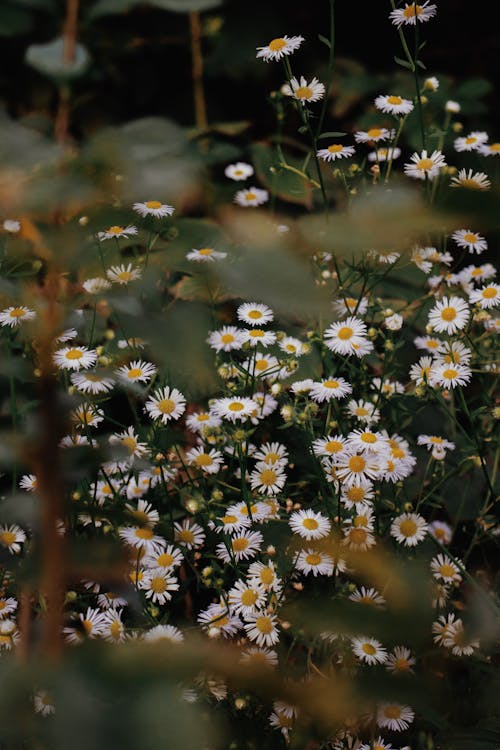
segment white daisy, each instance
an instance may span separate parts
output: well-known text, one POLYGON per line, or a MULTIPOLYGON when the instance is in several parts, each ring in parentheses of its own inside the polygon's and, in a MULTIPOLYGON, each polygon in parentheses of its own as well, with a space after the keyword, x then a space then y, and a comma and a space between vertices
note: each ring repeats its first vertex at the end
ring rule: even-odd
POLYGON ((392 651, 388 655, 385 666, 388 671, 395 675, 412 673, 415 671, 411 668, 417 663, 415 659, 412 655, 410 649, 403 646, 395 646, 392 651))
POLYGON ((133 209, 143 217, 149 216, 153 216, 157 218, 163 218, 171 215, 175 212, 175 208, 167 204, 163 204, 159 201, 155 200, 151 200, 144 202, 137 202, 133 204, 133 209))
POLYGON ((8 525, 0 525, 0 545, 6 549, 12 554, 19 554, 21 550, 21 546, 26 540, 26 533, 16 524, 8 525))
POLYGON ((163 537, 156 535, 150 527, 144 526, 132 526, 128 527, 124 527, 119 530, 119 537, 128 545, 136 549, 142 549, 144 553, 151 555, 160 553, 166 547, 166 541, 163 537))
POLYGON ((123 264, 119 266, 111 266, 106 272, 108 279, 113 283, 121 285, 126 285, 131 282, 140 278, 142 274, 140 268, 133 268, 132 264, 128 263, 127 265, 123 264))
POLYGON ((464 169, 459 170, 458 175, 453 177, 450 182, 450 187, 455 188, 465 188, 475 190, 488 190, 491 186, 491 182, 486 174, 482 172, 475 172, 471 169, 464 169))
POLYGON ((361 512, 362 509, 373 501, 374 495, 373 485, 369 482, 365 482, 361 485, 354 485, 351 487, 342 487, 340 499, 345 508, 349 510, 355 507, 356 513, 361 512))
POLYGON ((111 283, 106 279, 102 277, 93 277, 95 278, 90 278, 84 281, 82 284, 83 289, 89 294, 99 294, 107 289, 111 288, 111 283))
POLYGON ((439 81, 436 76, 431 76, 427 78, 426 78, 424 82, 424 89, 433 92, 437 91, 439 88, 439 81))
POLYGON ((346 356, 357 354, 359 348, 366 340, 367 329, 366 325, 361 319, 354 316, 351 316, 343 321, 331 324, 324 332, 325 343, 328 348, 336 353, 346 356))
POLYGON ((105 613, 93 608, 88 607, 85 613, 79 613, 78 618, 74 626, 65 627, 63 631, 67 642, 75 644, 81 644, 86 638, 93 639, 103 635, 105 624, 105 613))
POLYGON ((495 307, 500 303, 500 285, 491 282, 490 284, 471 292, 469 296, 469 302, 472 304, 479 303, 482 309, 487 309, 495 307))
POLYGON ((266 347, 276 343, 276 335, 273 331, 268 331, 258 328, 251 329, 242 329, 242 338, 244 343, 248 343, 251 347, 255 347, 260 344, 261 346, 266 347))
POLYGON ((227 542, 223 542, 217 545, 216 549, 216 553, 218 557, 228 564, 255 557, 260 550, 263 540, 263 535, 259 532, 242 529, 233 536, 227 542))
POLYGON ((394 519, 390 528, 390 534, 395 538, 398 543, 403 544, 408 547, 415 546, 424 539, 427 533, 427 523, 423 517, 415 513, 404 513, 394 519))
POLYGON ((457 585, 461 583, 462 577, 459 567, 446 555, 442 554, 438 554, 431 562, 431 570, 435 579, 445 584, 453 584, 457 585))
POLYGON ((459 152, 468 151, 477 151, 481 145, 485 144, 489 137, 487 133, 483 131, 475 131, 470 133, 466 136, 455 139, 454 144, 455 150, 459 152))
POLYGON ((356 451, 351 449, 347 449, 336 457, 336 472, 339 479, 346 488, 363 485, 367 482, 377 479, 381 470, 381 464, 378 458, 372 454, 356 451))
POLYGON ((308 541, 312 539, 320 539, 328 535, 331 529, 331 523, 329 519, 318 512, 309 509, 296 511, 290 515, 289 524, 293 532, 297 534, 308 541))
POLYGON ((224 173, 226 177, 235 181, 243 181, 254 174, 254 168, 250 165, 246 163, 242 162, 237 162, 237 163, 226 166, 224 173))
POLYGON ((412 3, 406 4, 404 8, 399 8, 392 11, 389 16, 393 24, 399 28, 404 25, 416 25, 417 22, 426 22, 436 14, 437 10, 437 6, 434 4, 429 4, 429 0, 427 0, 421 4, 412 3))
POLYGON ((376 589, 362 586, 356 589, 347 597, 353 602, 366 605, 373 607, 382 607, 386 604, 386 600, 379 593, 376 589))
POLYGON ((363 636, 359 636, 351 639, 351 644, 352 650, 356 657, 362 662, 371 665, 383 664, 387 659, 387 651, 378 640, 363 636))
POLYGON ((102 622, 103 629, 102 634, 103 638, 108 642, 113 643, 122 643, 126 641, 125 632, 125 628, 121 618, 122 610, 117 610, 114 608, 109 608, 104 614, 102 622))
POLYGON ((296 569, 307 575, 311 573, 315 576, 320 575, 330 576, 333 575, 334 567, 334 562, 332 557, 328 554, 322 551, 308 548, 301 551, 296 562, 296 569))
POLYGON ((308 83, 307 79, 303 76, 301 76, 299 81, 296 77, 292 77, 289 82, 283 85, 281 90, 284 95, 293 97, 297 100, 304 106, 308 102, 315 102, 323 98, 325 91, 325 86, 315 77, 308 83))
POLYGON ((338 143, 334 143, 327 147, 317 151, 317 157, 318 157, 325 161, 332 161, 343 158, 349 158, 354 155, 356 149, 352 146, 344 146, 338 143))
POLYGON ((128 238, 137 234, 138 231, 136 227, 131 225, 126 227, 115 225, 108 228, 107 230, 98 232, 98 239, 101 241, 114 238, 128 238))
POLYGON ((451 335, 464 328, 469 320, 470 312, 468 305, 463 299, 453 296, 449 298, 445 296, 433 307, 429 313, 428 320, 434 331, 440 333, 445 332, 451 335))
POLYGON ((86 347, 82 346, 76 346, 74 347, 66 347, 55 352, 54 357, 54 362, 59 368, 64 369, 78 370, 82 368, 86 369, 96 364, 97 360, 97 352, 86 347))
POLYGON ((340 318, 357 313, 363 316, 366 312, 368 307, 368 300, 366 296, 360 299, 354 297, 346 296, 334 300, 333 304, 333 308, 340 318))
POLYGON ((184 636, 181 630, 172 625, 157 625, 146 632, 143 637, 144 641, 152 643, 165 642, 172 644, 177 644, 184 641, 184 636))
POLYGON ((478 151, 484 156, 496 156, 500 155, 500 142, 495 142, 490 144, 484 143, 479 146, 478 151))
POLYGON ((289 37, 285 35, 282 37, 276 38, 270 41, 268 45, 260 47, 257 47, 257 53, 256 57, 264 59, 266 62, 273 61, 277 61, 293 53, 299 48, 304 40, 303 36, 295 36, 289 37))
POLYGON ((236 634, 242 625, 241 620, 236 616, 230 613, 226 605, 222 603, 213 603, 205 610, 200 612, 197 619, 201 626, 209 632, 207 633, 213 637, 220 635, 226 637, 230 637, 236 634))
POLYGON ((265 462, 258 462, 255 468, 249 475, 250 484, 252 489, 264 494, 273 495, 279 493, 283 488, 286 482, 287 477, 279 463, 272 466, 265 462))
POLYGON ((18 306, 14 307, 12 306, 0 311, 0 325, 4 327, 8 326, 12 328, 19 326, 23 322, 31 321, 36 318, 36 312, 24 306, 18 306))
POLYGON ((225 326, 220 329, 213 331, 208 335, 207 342, 211 348, 218 352, 223 351, 227 352, 242 349, 243 341, 242 331, 234 326, 225 326))
POLYGON ((257 585, 251 585, 239 579, 232 588, 228 592, 228 601, 230 609, 232 613, 246 617, 253 614, 264 606, 265 600, 265 593, 264 589, 257 585))
POLYGON ((219 251, 217 251, 213 248, 209 247, 203 247, 198 249, 193 249, 188 253, 186 254, 186 258, 191 261, 200 262, 213 262, 227 258, 227 253, 219 251))
POLYGON ((457 243, 459 247, 466 248, 471 253, 476 252, 478 255, 488 248, 488 244, 484 237, 479 234, 468 229, 461 229, 455 231, 450 237, 457 243))
POLYGON ((141 382, 146 383, 157 373, 157 369, 153 364, 140 360, 135 360, 126 365, 124 365, 116 370, 116 374, 122 382, 130 383, 141 382))
POLYGON ((262 326, 272 321, 274 317, 274 314, 271 308, 264 304, 258 303, 242 303, 237 309, 237 315, 238 319, 251 326, 262 326))
POLYGON ((367 157, 370 162, 380 162, 393 161, 397 159, 401 156, 401 149, 398 147, 380 147, 375 151, 369 152, 367 157))
POLYGON ((269 647, 276 644, 279 640, 279 633, 277 627, 277 619, 276 615, 270 614, 263 612, 258 612, 247 616, 244 628, 250 641, 256 642, 258 646, 265 647, 269 647))
POLYGON ((345 449, 346 439, 339 435, 329 435, 324 438, 319 438, 313 441, 312 446, 313 451, 316 456, 320 456, 329 457, 341 452, 345 449))
POLYGON ((357 429, 349 433, 346 443, 346 447, 360 453, 364 452, 377 454, 386 453, 389 449, 389 443, 387 437, 384 433, 367 429, 357 429))
POLYGON ((204 433, 206 429, 214 428, 218 427, 222 424, 222 420, 209 412, 194 412, 186 417, 186 427, 193 432, 198 433, 204 433))
POLYGON ((357 131, 354 135, 355 141, 358 143, 376 143, 381 141, 392 140, 395 134, 394 130, 381 127, 373 127, 365 131, 357 131))
POLYGON ((145 569, 158 568, 169 570, 174 569, 182 564, 184 557, 180 550, 170 544, 159 553, 145 555, 142 560, 145 569))
POLYGON ((433 385, 439 385, 446 389, 453 388, 457 386, 465 386, 470 381, 472 374, 471 369, 465 365, 446 363, 433 365, 431 372, 431 380, 433 385))
POLYGON ((415 715, 414 711, 408 706, 393 702, 391 703, 384 703, 380 704, 377 710, 376 720, 379 727, 388 729, 392 731, 403 731, 408 729, 409 725, 414 721, 415 715))
POLYGON ((318 382, 315 381, 310 389, 310 393, 309 394, 312 400, 319 403, 333 399, 339 399, 344 397, 352 392, 352 386, 343 378, 339 377, 335 378, 332 377, 318 382))
POLYGON ((423 150, 420 155, 417 151, 411 157, 411 162, 404 164, 404 171, 406 175, 414 178, 423 180, 427 178, 432 181, 439 173, 441 169, 446 166, 446 161, 441 151, 435 150, 429 156, 427 150, 423 150))
POLYGON ((259 410, 258 404, 252 399, 245 397, 235 397, 231 398, 224 398, 216 399, 211 406, 211 410, 215 416, 234 422, 238 421, 243 421, 247 419, 259 410))
POLYGON ((160 420, 164 424, 171 420, 176 420, 180 418, 184 412, 186 407, 186 400, 182 393, 177 389, 166 386, 166 387, 158 389, 149 397, 145 404, 144 410, 154 420, 160 420))
POLYGON ((108 392, 112 390, 115 382, 114 379, 102 373, 95 371, 87 371, 85 372, 80 372, 72 373, 70 377, 72 383, 77 389, 83 393, 90 393, 95 395, 108 392))
POLYGON ((431 374, 431 369, 435 361, 429 356, 424 356, 419 359, 418 362, 412 365, 409 372, 410 378, 418 385, 430 384, 431 374))
POLYGON ((269 194, 267 190, 261 189, 254 187, 249 187, 251 188, 238 191, 234 197, 234 202, 243 207, 255 207, 263 204, 267 202, 269 198, 269 194))
POLYGON ((347 405, 347 411, 349 415, 357 419, 358 421, 370 424, 378 422, 380 418, 380 413, 373 403, 365 400, 359 399, 358 401, 354 400, 349 401, 347 405))
POLYGON ((167 570, 158 568, 145 571, 138 585, 139 588, 145 592, 145 596, 153 602, 162 605, 171 600, 172 596, 170 592, 179 590, 179 585, 178 580, 175 576, 171 576, 167 570))
POLYGON ((16 233, 20 231, 21 227, 21 223, 17 220, 9 219, 3 220, 2 226, 5 231, 11 233, 16 233))
POLYGON ((222 454, 217 449, 212 449, 207 452, 204 447, 194 447, 185 454, 186 462, 189 465, 199 469, 206 474, 217 474, 224 462, 222 454))
POLYGON ((203 546, 205 539, 205 533, 203 529, 200 525, 188 518, 182 521, 182 523, 176 522, 174 524, 174 538, 177 543, 189 549, 197 548, 203 546))
POLYGON ((430 534, 444 545, 450 544, 453 534, 451 527, 445 522, 441 521, 434 521, 429 524, 428 532, 430 534))
POLYGON ((407 115, 415 108, 411 100, 405 99, 398 95, 378 95, 374 101, 376 108, 385 113, 397 115, 407 115))

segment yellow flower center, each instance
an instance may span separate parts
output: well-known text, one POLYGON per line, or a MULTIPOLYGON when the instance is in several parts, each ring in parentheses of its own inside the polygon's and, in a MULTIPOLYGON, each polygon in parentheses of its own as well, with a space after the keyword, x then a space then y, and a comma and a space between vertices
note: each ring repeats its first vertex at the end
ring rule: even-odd
POLYGON ((250 337, 259 338, 263 337, 265 334, 265 332, 261 329, 254 329, 249 332, 250 337))
POLYGON ((137 446, 137 441, 132 437, 126 437, 122 439, 122 444, 127 448, 130 453, 134 452, 137 446))
POLYGON ((145 524, 149 523, 149 518, 146 512, 139 510, 135 510, 131 512, 131 514, 138 523, 145 524))
POLYGON ((270 567, 265 567, 260 571, 259 575, 260 579, 263 584, 268 585, 272 584, 275 578, 274 572, 270 567))
POLYGON ((298 99, 307 99, 311 98, 313 94, 313 90, 308 86, 301 86, 296 89, 295 94, 298 99))
POLYGON ((269 368, 269 364, 268 360, 264 359, 260 359, 255 362, 255 370, 261 372, 266 370, 269 368))
POLYGON ((407 659, 401 657, 395 660, 394 667, 395 671, 408 671, 410 670, 410 666, 407 659))
POLYGON ((8 531, 5 531, 0 533, 0 541, 7 547, 15 543, 16 539, 16 535, 12 532, 8 531))
POLYGON ((368 410, 366 408, 362 407, 357 407, 355 411, 356 416, 360 417, 369 415, 368 414, 368 410))
POLYGON ((422 6, 413 4, 406 6, 404 10, 403 9, 403 14, 406 19, 412 18, 416 16, 418 17, 423 11, 422 6))
POLYGON ((365 469, 366 465, 366 460, 361 456, 356 455, 351 457, 350 457, 348 462, 348 466, 351 471, 355 473, 361 472, 365 469))
POLYGON ((150 587, 153 592, 157 594, 163 594, 167 589, 167 584, 165 580, 161 577, 153 577, 150 583, 150 587))
POLYGON ((352 328, 347 326, 346 326, 339 328, 337 335, 339 339, 343 340, 347 340, 351 338, 353 336, 354 332, 352 328))
POLYGON ((174 411, 176 404, 172 399, 162 399, 157 402, 156 406, 158 410, 164 414, 170 414, 174 411))
POLYGON ((275 452, 270 452, 266 454, 264 461, 269 464, 272 464, 279 460, 279 454, 275 452))
POLYGON ((174 556, 169 553, 165 552, 158 556, 156 562, 159 567, 168 567, 172 565, 175 561, 174 556))
POLYGON ((26 311, 22 308, 15 308, 10 311, 9 316, 13 318, 19 318, 25 315, 26 311))
POLYGON ((473 136, 470 136, 465 139, 465 143, 468 144, 472 144, 476 142, 477 140, 477 138, 473 136))
POLYGON ((364 653, 368 655, 373 655, 375 654, 377 650, 376 649, 372 644, 368 643, 363 643, 361 648, 364 653))
POLYGON ((471 233, 467 233, 463 235, 463 238, 465 242, 473 244, 477 242, 479 238, 477 234, 471 233))
POLYGON ((368 525, 368 521, 369 521, 368 517, 365 515, 359 515, 354 518, 353 523, 356 528, 365 527, 368 525))
POLYGON ((375 138, 379 138, 382 134, 382 129, 378 128, 371 128, 367 131, 367 135, 372 139, 375 138))
POLYGON ((500 152, 500 142, 495 142, 490 145, 490 151, 495 152, 500 152))
POLYGON ((440 445, 443 443, 443 439, 437 436, 433 436, 430 438, 430 442, 434 444, 440 445))
POLYGON ((264 469, 260 474, 261 485, 269 486, 273 485, 277 478, 277 475, 275 471, 271 469, 264 469))
POLYGON ((325 387, 328 388, 335 389, 339 387, 339 382, 335 380, 328 380, 323 383, 324 388, 325 387))
POLYGON ((444 370, 442 374, 445 379, 452 379, 456 378, 458 374, 458 370, 451 368, 447 368, 449 369, 444 370))
POLYGON ((325 444, 324 448, 326 452, 331 453, 336 453, 342 451, 343 447, 342 443, 338 441, 329 441, 325 444))
POLYGON ((177 533, 177 539, 187 544, 189 544, 193 543, 195 538, 194 535, 193 531, 189 529, 183 529, 177 533))
POLYGON ((247 549, 249 545, 249 541, 245 537, 241 537, 233 540, 232 543, 233 550, 237 552, 241 552, 247 549))
POLYGON ((145 204, 148 209, 158 209, 162 206, 161 202, 153 200, 154 201, 147 201, 145 204))
POLYGON ((471 189, 478 189, 478 190, 482 189, 482 186, 480 182, 473 178, 462 178, 464 179, 460 179, 459 184, 463 187, 465 187, 471 189))
POLYGON ((114 225, 116 226, 109 227, 107 231, 108 234, 115 235, 122 233, 125 229, 121 226, 114 225))
POLYGON ((322 559, 320 554, 315 553, 311 553, 306 555, 305 560, 308 565, 316 566, 320 564, 322 559))
POLYGON ((212 248, 202 248, 198 250, 198 254, 200 255, 207 256, 211 255, 214 251, 212 248))
POLYGON ((225 524, 232 524, 238 521, 237 516, 233 515, 226 515, 220 518, 220 520, 225 524))
POLYGON ((343 150, 343 146, 340 144, 332 144, 326 149, 331 153, 338 153, 342 151, 343 150))
POLYGON ((404 536, 408 538, 413 536, 417 531, 418 527, 415 521, 411 519, 405 519, 400 523, 399 528, 400 533, 404 536))
POLYGON ((432 159, 428 158, 423 158, 418 161, 416 165, 417 169, 421 170, 422 171, 427 171, 431 169, 434 165, 434 163, 432 159))
POLYGON ((285 48, 287 44, 286 40, 282 38, 274 38, 269 44, 269 49, 273 52, 278 52, 285 48))
POLYGON ((263 316, 262 312, 256 309, 253 309, 247 313, 248 317, 252 319, 257 320, 263 317, 263 316))
POLYGON ((257 196, 256 195, 254 192, 248 191, 246 194, 246 200, 250 201, 251 200, 255 200, 257 196))
POLYGON ((154 537, 154 533, 151 529, 147 528, 140 528, 135 530, 135 536, 140 539, 146 540, 150 540, 154 537))
POLYGON ((362 442, 372 444, 377 442, 377 436, 370 432, 363 432, 360 437, 362 442))
POLYGON ((221 339, 222 343, 227 344, 231 343, 235 341, 235 336, 229 333, 226 333, 221 336, 221 339))
POLYGON ((495 287, 491 286, 486 288, 482 291, 482 297, 488 299, 492 299, 496 297, 498 292, 497 291, 495 287))
POLYGON ((82 358, 83 357, 83 353, 84 352, 79 349, 71 349, 65 354, 65 358, 69 360, 78 360, 82 358))
POLYGON ((446 307, 441 310, 441 318, 446 321, 449 322, 453 321, 457 316, 457 312, 455 308, 453 307, 446 307))
POLYGON ((228 407, 230 411, 237 412, 238 412, 244 409, 244 405, 240 402, 235 401, 230 403, 228 407))
POLYGON ((361 545, 365 543, 367 539, 367 531, 363 528, 352 528, 349 532, 349 538, 352 543, 356 545, 361 545))
POLYGON ((384 709, 384 714, 386 718, 391 719, 396 719, 400 718, 401 714, 401 709, 399 708, 401 707, 389 705, 391 706, 386 706, 384 709))
POLYGON ((252 589, 248 589, 242 593, 241 598, 241 603, 245 606, 254 606, 258 598, 258 594, 252 589))
POLYGON ((439 567, 439 573, 445 578, 451 578, 455 576, 455 571, 452 565, 448 564, 444 564, 439 567))
POLYGON ((86 635, 90 635, 92 631, 93 627, 93 623, 89 620, 83 620, 82 623, 83 628, 86 635))
POLYGON ((362 487, 352 487, 347 491, 347 496, 349 500, 356 503, 360 502, 364 499, 365 493, 365 489, 362 487))
POLYGON ((401 97, 399 96, 392 95, 387 98, 387 102, 392 105, 401 105, 403 101, 401 97))
POLYGON ((201 467, 206 466, 210 466, 213 462, 213 461, 209 454, 205 453, 201 453, 196 457, 195 461, 196 465, 197 465, 201 467))
POLYGON ((273 625, 272 621, 269 617, 265 616, 260 616, 255 622, 255 626, 261 633, 266 634, 271 633, 273 629, 273 625))
POLYGON ((143 370, 140 368, 130 368, 127 373, 127 377, 130 379, 134 379, 139 377, 143 374, 143 370))
POLYGON ((303 527, 309 530, 316 530, 319 526, 319 524, 317 520, 313 518, 308 518, 308 517, 303 519, 302 523, 303 527))
POLYGON ((0 611, 1 611, 7 607, 6 602, 2 600, 0 600, 0 611))
POLYGON ((119 619, 115 619, 112 623, 109 630, 110 634, 113 639, 117 640, 120 638, 122 631, 122 626, 119 619))

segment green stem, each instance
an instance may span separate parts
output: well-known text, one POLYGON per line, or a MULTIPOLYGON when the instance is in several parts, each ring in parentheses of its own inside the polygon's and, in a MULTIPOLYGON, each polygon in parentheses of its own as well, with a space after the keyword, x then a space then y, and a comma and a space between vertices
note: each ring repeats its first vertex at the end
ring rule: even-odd
POLYGON ((328 95, 333 75, 334 61, 335 29, 334 6, 334 0, 329 0, 329 43, 330 41, 327 79, 325 87, 325 96, 319 118, 316 133, 316 137, 318 138, 322 130, 328 106, 328 95))

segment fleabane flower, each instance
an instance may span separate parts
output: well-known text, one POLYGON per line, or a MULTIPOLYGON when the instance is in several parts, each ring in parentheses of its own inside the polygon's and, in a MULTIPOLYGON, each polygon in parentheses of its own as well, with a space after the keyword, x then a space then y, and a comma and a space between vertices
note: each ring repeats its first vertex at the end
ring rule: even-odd
POLYGON ((26 540, 26 533, 16 524, 12 524, 9 526, 6 525, 0 526, 0 545, 6 549, 12 554, 19 554, 21 550, 21 546, 26 540))
POLYGON ((141 276, 141 270, 137 268, 133 268, 132 264, 128 263, 127 265, 123 264, 119 266, 113 266, 105 272, 108 278, 112 283, 115 283, 121 285, 126 285, 132 281, 139 279, 141 276))
POLYGON ((385 113, 397 115, 408 115, 414 108, 413 102, 398 95, 378 95, 374 101, 376 108, 385 113))
POLYGON ((267 190, 261 189, 254 187, 250 187, 250 188, 238 191, 234 197, 234 202, 243 207, 257 207, 267 202, 269 198, 269 194, 267 190))
POLYGON ((0 325, 4 327, 8 326, 12 328, 19 326, 23 322, 32 321, 36 316, 36 312, 24 306, 12 306, 0 311, 0 325))
POLYGON ((330 555, 322 551, 308 548, 301 551, 296 562, 296 569, 308 576, 311 572, 314 577, 321 575, 329 576, 333 575, 334 567, 334 560, 330 555))
POLYGON ((117 225, 114 225, 103 231, 98 232, 98 239, 101 241, 110 239, 115 238, 128 238, 137 234, 138 231, 136 226, 130 225, 125 227, 117 225))
POLYGON ((454 144, 455 150, 459 152, 468 151, 477 151, 481 145, 483 145, 488 139, 488 134, 483 131, 475 131, 470 133, 466 136, 455 139, 454 144))
POLYGON ((387 659, 387 651, 377 639, 362 636, 352 638, 351 645, 353 652, 358 659, 360 661, 370 665, 383 664, 387 659))
POLYGON ((255 557, 260 550, 263 541, 263 537, 261 533, 257 531, 250 531, 245 529, 241 529, 226 542, 219 543, 216 548, 217 556, 224 562, 228 564, 255 557))
POLYGON ((358 143, 362 143, 371 142, 375 143, 386 140, 390 140, 394 137, 395 131, 382 127, 373 127, 365 131, 357 131, 354 135, 355 141, 358 143))
POLYGON ((421 23, 429 21, 437 13, 437 5, 429 3, 429 0, 427 0, 422 4, 411 3, 407 4, 406 3, 404 8, 399 8, 392 11, 389 15, 389 17, 393 24, 399 28, 404 25, 416 25, 417 21, 421 23))
POLYGON ((427 523, 423 517, 415 513, 404 513, 395 518, 391 525, 390 534, 395 538, 398 543, 408 547, 415 546, 424 539, 427 533, 427 523))
POLYGON ((327 147, 317 151, 317 156, 325 161, 333 161, 342 158, 348 158, 354 155, 356 149, 352 146, 345 146, 338 143, 334 143, 327 147))
POLYGON ((320 539, 328 535, 331 529, 331 524, 328 518, 317 512, 309 509, 296 511, 292 513, 289 520, 289 524, 293 532, 307 540, 316 539, 320 539))
POLYGON ((388 671, 395 675, 406 674, 415 672, 412 668, 416 663, 415 659, 408 648, 403 646, 395 646, 392 652, 388 654, 388 657, 385 666, 388 671))
POLYGON ((459 247, 466 249, 471 253, 481 254, 488 246, 486 239, 476 232, 473 232, 469 229, 461 229, 455 231, 451 236, 451 237, 459 247))
POLYGON ((486 286, 472 291, 469 296, 469 302, 472 304, 478 303, 484 310, 498 306, 500 302, 500 285, 493 283, 491 283, 486 286))
POLYGON ((447 165, 444 156, 441 151, 435 150, 429 155, 425 148, 421 153, 415 152, 411 157, 411 162, 404 164, 404 171, 406 175, 416 179, 427 179, 432 180, 438 175, 441 168, 447 165))
POLYGON ((354 354, 358 355, 359 347, 366 342, 367 326, 361 319, 354 316, 351 316, 343 321, 331 324, 325 331, 324 335, 326 346, 336 353, 349 356, 354 354))
POLYGON ((308 102, 315 102, 320 100, 324 97, 325 91, 325 86, 315 77, 308 83, 307 79, 302 75, 299 80, 293 76, 289 82, 283 85, 282 90, 283 94, 294 98, 304 106, 308 102))
POLYGON ((462 580, 462 576, 459 568, 446 554, 438 554, 431 562, 431 570, 435 579, 445 584, 451 584, 458 585, 462 580))
POLYGON ((254 168, 249 164, 242 162, 238 162, 234 164, 227 165, 224 171, 225 176, 235 181, 243 181, 254 174, 254 168))
POLYGON ((338 478, 346 488, 357 486, 364 486, 366 482, 370 482, 377 479, 381 470, 381 463, 378 457, 374 454, 367 453, 346 448, 344 452, 336 456, 336 473, 338 478))
POLYGON ((478 151, 484 156, 500 156, 500 142, 495 142, 490 144, 484 143, 479 146, 478 151))
POLYGON ((274 317, 272 309, 264 303, 242 303, 237 309, 237 315, 238 319, 250 326, 262 326, 272 321, 274 317))
POLYGON ((262 647, 268 647, 276 644, 279 640, 279 633, 277 627, 277 616, 266 612, 256 612, 255 614, 247 615, 245 618, 246 622, 244 626, 248 639, 253 642, 262 647))
POLYGON ((491 182, 486 174, 482 172, 475 172, 471 169, 464 169, 459 170, 458 175, 451 178, 450 187, 455 188, 464 188, 481 191, 490 189, 491 185, 491 182))
POLYGON ((431 375, 430 377, 432 385, 439 385, 445 389, 454 388, 457 386, 465 386, 470 381, 472 374, 471 369, 465 365, 450 363, 442 363, 433 366, 431 370, 431 375))
POLYGON ((97 352, 86 347, 82 346, 76 346, 72 347, 66 347, 55 352, 54 355, 54 361, 57 366, 62 369, 74 370, 85 369, 93 366, 97 361, 97 352))
POLYGON ((150 200, 145 202, 137 202, 133 204, 133 210, 140 214, 142 217, 151 216, 158 218, 163 218, 172 215, 175 211, 174 207, 156 200, 150 200))
POLYGON ((207 341, 211 348, 218 352, 222 351, 227 352, 241 349, 244 341, 241 330, 233 326, 224 326, 224 327, 209 334, 207 341))
POLYGON ((153 602, 162 605, 172 599, 171 591, 177 591, 179 587, 178 579, 174 576, 170 575, 168 571, 164 569, 157 568, 146 570, 137 586, 145 592, 145 596, 153 602))
POLYGON ((131 361, 128 365, 123 366, 116 370, 116 374, 122 382, 129 383, 143 382, 146 383, 157 373, 157 367, 150 363, 141 360, 131 361))
POLYGON ((388 148, 384 147, 380 147, 375 151, 368 153, 368 157, 367 157, 370 162, 380 162, 393 161, 401 156, 401 149, 397 147, 392 147, 388 148))
POLYGON ((284 56, 288 56, 297 50, 301 45, 305 38, 301 36, 290 36, 284 35, 283 37, 274 38, 267 46, 257 47, 257 53, 256 57, 262 59, 267 62, 272 61, 280 61, 284 56))
POLYGON ((466 326, 470 316, 470 311, 467 303, 461 298, 455 296, 449 297, 444 296, 429 312, 428 320, 434 331, 440 333, 444 332, 450 335, 455 333, 459 330, 461 330, 466 326))
POLYGON ((236 397, 232 398, 221 398, 215 400, 211 408, 212 413, 216 416, 233 422, 246 420, 255 413, 258 413, 259 409, 258 405, 254 400, 247 397, 236 397))
POLYGON ((227 258, 227 253, 215 250, 214 248, 208 247, 203 247, 198 249, 193 249, 186 254, 186 259, 196 262, 213 262, 227 258))
POLYGON ((160 420, 164 424, 171 420, 176 420, 180 418, 184 412, 186 407, 186 400, 182 393, 176 388, 165 387, 156 390, 148 399, 145 404, 145 411, 153 420, 160 420))
POLYGON ((389 729, 392 731, 403 731, 408 729, 409 725, 414 721, 415 713, 409 706, 393 702, 391 703, 384 703, 380 704, 377 710, 376 720, 379 727, 389 729))
POLYGON ((216 449, 207 450, 203 447, 195 447, 186 453, 186 460, 187 464, 199 469, 206 474, 217 474, 224 461, 222 454, 216 449))
POLYGON ((251 584, 239 579, 234 586, 228 591, 228 600, 230 609, 232 613, 246 617, 253 614, 264 606, 265 600, 265 592, 263 588, 257 584, 251 584))
POLYGON ((352 387, 343 377, 332 377, 315 382, 314 381, 309 393, 311 399, 316 402, 319 403, 333 399, 338 399, 343 398, 352 392, 352 387))
POLYGON ((252 490, 256 489, 259 493, 273 495, 279 493, 284 487, 286 480, 286 476, 280 464, 271 465, 260 460, 256 465, 255 469, 250 473, 249 477, 252 490))

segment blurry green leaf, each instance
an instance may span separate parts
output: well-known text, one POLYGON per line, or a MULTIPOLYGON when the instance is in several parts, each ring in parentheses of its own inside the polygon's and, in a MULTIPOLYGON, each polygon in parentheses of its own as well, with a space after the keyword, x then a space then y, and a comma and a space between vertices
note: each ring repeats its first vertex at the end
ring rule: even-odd
POLYGON ((456 90, 456 97, 459 101, 464 98, 469 99, 476 99, 484 96, 488 94, 492 91, 492 85, 488 80, 481 78, 470 78, 462 83, 456 90))
POLYGON ((208 280, 206 276, 201 275, 186 276, 177 283, 170 291, 177 299, 189 301, 198 301, 211 302, 218 304, 231 299, 231 294, 224 290, 216 279, 208 280))
POLYGON ((33 25, 33 17, 27 10, 4 3, 0 11, 0 37, 14 36, 20 34, 24 34, 30 31, 33 25))
POLYGON ((346 133, 342 131, 330 131, 322 133, 318 136, 318 140, 319 139, 330 137, 342 137, 346 135, 346 133))
POLYGON ((25 56, 25 61, 39 72, 52 78, 59 80, 63 80, 80 76, 87 68, 90 62, 90 57, 87 49, 83 46, 77 43, 74 50, 74 59, 69 62, 64 59, 64 40, 60 37, 46 44, 32 45, 27 49, 25 56))
POLYGON ((416 60, 416 65, 421 68, 421 69, 426 70, 427 68, 424 63, 420 60, 416 60))
POLYGON ((174 12, 185 13, 194 11, 197 12, 202 11, 216 7, 221 4, 222 0, 147 0, 150 5, 174 12))
POLYGON ((331 44, 330 40, 321 34, 318 34, 318 39, 323 43, 329 48, 331 48, 331 44))
MULTIPOLYGON (((271 192, 281 199, 285 201, 311 207, 312 203, 312 186, 308 180, 280 165, 276 150, 265 144, 260 143, 254 145, 251 152, 254 165, 258 177, 271 192)), ((287 155, 287 163, 293 168, 301 170, 302 162, 287 155)))
POLYGON ((123 13, 129 10, 139 4, 139 0, 98 0, 89 12, 89 19, 97 18, 101 16, 117 14, 123 13))
POLYGON ((407 69, 412 70, 412 66, 408 61, 395 56, 394 59, 397 64, 407 69))

